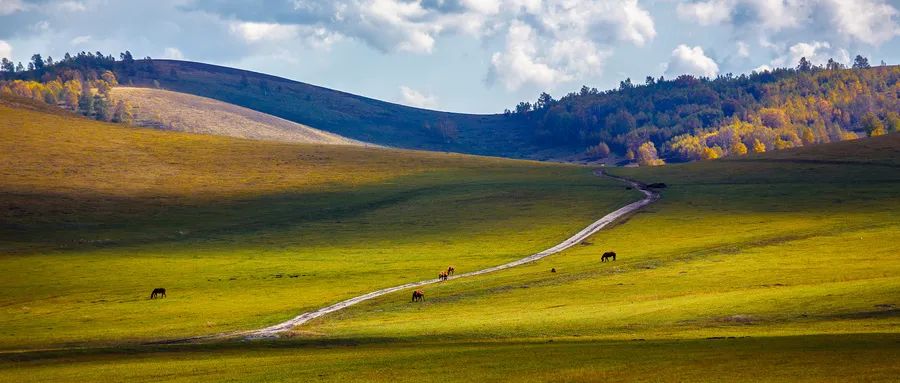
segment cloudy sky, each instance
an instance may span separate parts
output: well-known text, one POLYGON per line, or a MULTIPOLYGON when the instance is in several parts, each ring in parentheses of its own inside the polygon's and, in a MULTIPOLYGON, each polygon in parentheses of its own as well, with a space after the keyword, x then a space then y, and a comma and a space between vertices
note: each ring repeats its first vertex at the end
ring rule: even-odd
POLYGON ((172 58, 206 62, 258 71, 403 104, 461 112, 497 112, 522 100, 533 100, 541 90, 557 97, 586 85, 607 90, 628 76, 639 83, 648 75, 670 77, 683 73, 710 76, 728 73, 742 73, 766 67, 793 66, 801 56, 819 64, 831 57, 846 63, 858 53, 869 57, 872 63, 900 64, 900 0, 594 0, 268 0, 246 1, 206 0, 0 0, 0 56, 24 62, 35 52, 60 58, 65 52, 98 51, 116 54, 127 49, 137 57, 172 58))

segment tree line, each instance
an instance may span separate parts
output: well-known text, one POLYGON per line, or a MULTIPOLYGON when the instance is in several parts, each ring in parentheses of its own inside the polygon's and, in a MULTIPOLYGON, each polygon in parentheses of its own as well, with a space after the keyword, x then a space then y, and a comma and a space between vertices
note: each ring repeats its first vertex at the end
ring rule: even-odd
POLYGON ((865 57, 857 56, 850 69, 833 60, 822 66, 815 66, 803 57, 795 68, 783 68, 737 76, 726 74, 713 79, 683 75, 673 79, 647 77, 643 84, 635 84, 629 79, 622 81, 617 89, 602 91, 584 86, 576 93, 570 93, 558 100, 543 92, 534 103, 520 102, 514 109, 504 111, 507 116, 529 126, 534 142, 563 147, 585 147, 588 155, 598 159, 617 154, 645 165, 662 164, 663 160, 680 161, 717 158, 855 138, 854 130, 875 136, 900 130, 900 101, 900 67, 871 67, 865 57))
POLYGON ((114 101, 110 97, 110 90, 120 82, 120 77, 126 77, 131 84, 133 78, 146 77, 155 75, 155 70, 149 57, 139 61, 134 59, 129 50, 119 54, 119 61, 111 55, 99 53, 82 52, 72 55, 67 52, 61 60, 56 61, 51 57, 44 58, 39 54, 34 54, 26 67, 21 62, 15 65, 5 58, 0 59, 0 95, 25 98, 61 107, 94 119, 127 124, 133 122, 131 106, 123 100, 114 101))

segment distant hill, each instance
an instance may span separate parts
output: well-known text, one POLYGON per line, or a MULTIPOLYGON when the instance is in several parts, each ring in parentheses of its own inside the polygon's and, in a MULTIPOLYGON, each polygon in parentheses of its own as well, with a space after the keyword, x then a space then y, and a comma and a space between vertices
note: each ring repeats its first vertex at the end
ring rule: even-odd
POLYGON ((241 138, 307 143, 349 145, 363 145, 364 143, 256 111, 209 98, 171 91, 150 88, 116 87, 111 90, 110 96, 113 101, 124 100, 133 107, 134 125, 185 132, 226 136, 241 138))
POLYGON ((79 78, 95 85, 107 71, 113 71, 120 85, 159 88, 210 98, 244 107, 355 140, 394 147, 521 158, 582 161, 633 162, 648 165, 735 156, 858 138, 864 135, 880 135, 900 130, 900 66, 867 67, 868 63, 848 69, 832 61, 826 68, 803 64, 794 69, 782 69, 736 76, 729 74, 712 79, 685 75, 670 79, 648 77, 644 82, 621 81, 620 88, 604 91, 586 87, 557 99, 543 93, 535 103, 523 102, 505 114, 481 115, 451 113, 408 107, 255 72, 200 63, 172 60, 132 59, 127 54, 122 61, 100 54, 81 53, 32 72, 0 73, 0 79, 41 80, 47 86, 0 81, 0 92, 58 103, 91 116, 99 114, 77 104, 74 89, 67 94, 62 82, 79 78))
POLYGON ((476 115, 441 112, 404 106, 259 73, 200 63, 170 60, 152 60, 151 74, 138 71, 136 76, 119 76, 134 84, 151 87, 156 80, 162 88, 211 98, 252 109, 357 140, 394 147, 514 157, 528 157, 538 149, 532 142, 523 124, 502 115, 476 115))

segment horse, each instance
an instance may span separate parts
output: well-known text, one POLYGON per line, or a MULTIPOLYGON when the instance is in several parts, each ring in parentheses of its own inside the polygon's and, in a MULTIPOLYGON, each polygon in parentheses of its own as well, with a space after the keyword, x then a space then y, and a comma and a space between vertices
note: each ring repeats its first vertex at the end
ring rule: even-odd
POLYGON ((158 297, 161 298, 165 298, 166 296, 166 289, 164 288, 155 288, 152 292, 150 296, 150 299, 154 299, 158 297))
POLYGON ((611 258, 613 262, 614 261, 616 260, 616 253, 614 252, 607 252, 603 254, 601 258, 601 262, 606 262, 611 258))
POLYGON ((556 269, 555 268, 551 268, 551 273, 556 273, 556 269))
POLYGON ((453 275, 455 271, 455 268, 453 266, 449 266, 447 270, 447 274, 449 275, 453 275))
POLYGON ((415 290, 412 294, 412 302, 423 301, 424 301, 424 291, 422 290, 415 290))
POLYGON ((443 271, 439 273, 438 278, 439 280, 444 281, 448 279, 448 272, 444 271, 443 271))

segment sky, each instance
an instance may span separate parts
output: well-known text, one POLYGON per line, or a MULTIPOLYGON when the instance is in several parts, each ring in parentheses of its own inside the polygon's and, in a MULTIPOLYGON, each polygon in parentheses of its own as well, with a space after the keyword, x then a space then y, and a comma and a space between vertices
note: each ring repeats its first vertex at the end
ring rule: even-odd
POLYGON ((699 76, 748 73, 774 67, 795 66, 802 56, 819 65, 831 58, 848 64, 860 53, 873 63, 900 64, 900 0, 458 0, 268 0, 246 1, 208 0, 0 0, 0 56, 27 63, 33 53, 59 58, 67 52, 98 51, 118 57, 118 53, 129 49, 135 57, 169 58, 204 62, 256 71, 406 105, 457 112, 496 113, 523 100, 534 101, 543 90, 558 98, 585 85, 602 89, 615 88, 625 77, 639 83, 649 76, 671 78, 684 73, 699 76))

